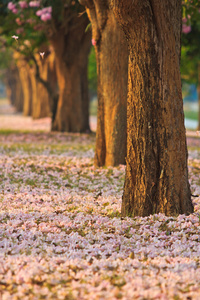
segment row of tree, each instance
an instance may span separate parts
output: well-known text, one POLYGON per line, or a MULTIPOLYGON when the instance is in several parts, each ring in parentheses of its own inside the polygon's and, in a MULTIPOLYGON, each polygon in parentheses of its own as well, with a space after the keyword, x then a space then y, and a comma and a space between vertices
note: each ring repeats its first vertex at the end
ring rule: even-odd
MULTIPOLYGON (((154 213, 163 213, 170 215, 193 212, 190 189, 188 181, 187 151, 181 87, 180 66, 182 16, 182 0, 145 0, 141 1, 123 0, 80 0, 79 2, 84 6, 92 26, 92 42, 96 52, 98 83, 98 112, 95 162, 96 166, 109 165, 116 165, 124 162, 126 155, 126 174, 122 207, 122 216, 144 216, 154 213)), ((15 44, 15 51, 19 52, 34 63, 35 78, 44 85, 50 98, 53 130, 81 132, 89 128, 82 120, 83 115, 87 115, 85 104, 88 100, 87 63, 91 37, 90 32, 85 30, 89 22, 83 9, 77 1, 65 0, 48 1, 48 8, 46 0, 42 1, 13 1, 9 8, 15 22, 17 13, 19 19, 17 23, 20 29, 22 20, 21 16, 30 11, 35 16, 32 20, 23 24, 24 35, 16 36, 16 29, 10 28, 5 20, 2 26, 4 30, 4 37, 12 32, 14 39, 11 43, 7 37, 6 43, 15 44), (34 52, 36 48, 39 53, 43 35, 43 31, 55 54, 55 65, 59 96, 57 97, 51 83, 42 78, 38 61, 34 52), (39 24, 42 29, 42 35, 29 30, 39 24), (30 45, 24 45, 28 33, 30 45), (48 23, 38 23, 37 17, 48 23), (19 44, 23 36, 23 45, 19 44)), ((198 0, 184 1, 184 10, 199 9, 198 0)), ((6 13, 4 19, 8 18, 10 24, 10 13, 6 13)))
MULTIPOLYGON (((1 8, 5 10, 5 16, 1 18, 1 25, 4 30, 5 45, 14 47, 16 65, 16 74, 20 80, 23 92, 16 93, 16 85, 12 84, 14 97, 24 95, 23 106, 24 115, 31 115, 35 118, 49 115, 49 109, 52 117, 52 130, 72 132, 89 132, 89 102, 87 73, 88 57, 91 45, 91 30, 87 30, 87 26, 90 24, 84 9, 77 1, 58 1, 48 1, 48 13, 52 12, 46 24, 36 15, 41 16, 41 11, 45 9, 45 1, 5 1, 6 5, 1 8), (34 30, 37 26, 41 27, 36 36, 34 30), (41 83, 48 93, 41 92, 41 83), (45 56, 39 57, 38 52, 45 52, 45 56), (52 66, 52 57, 54 57, 55 65, 52 66), (40 86, 40 91, 36 91, 40 86), (34 82, 34 76, 37 82, 34 82)), ((128 67, 128 52, 124 34, 114 18, 114 14, 107 10, 108 21, 102 37, 103 41, 101 50, 95 43, 98 75, 98 118, 95 162, 96 166, 111 165, 117 165, 125 162, 126 146, 126 107, 128 67)), ((14 75, 10 67, 10 82, 16 82, 19 87, 19 80, 13 79, 14 75)), ((21 101, 15 100, 16 106, 21 109, 21 101)))
POLYGON ((35 89, 37 85, 34 81, 34 76, 38 84, 43 86, 48 94, 47 96, 52 119, 52 130, 75 132, 83 132, 89 130, 88 112, 89 104, 88 85, 87 74, 88 56, 91 45, 91 32, 85 32, 88 22, 86 15, 78 17, 83 10, 78 1, 64 1, 59 0, 47 2, 49 6, 45 8, 40 1, 4 1, 4 5, 1 3, 1 27, 3 31, 4 45, 6 47, 11 46, 18 71, 22 87, 24 99, 23 111, 25 115, 31 115, 34 117, 40 117, 45 116, 48 112, 47 103, 40 91, 36 92, 35 89), (34 99, 37 93, 42 109, 39 113, 39 108, 34 99), (36 15, 36 12, 44 12, 42 20, 41 19, 42 14, 36 15), (45 16, 49 16, 46 20, 50 22, 45 22, 45 16), (44 55, 39 57, 39 52, 44 55))

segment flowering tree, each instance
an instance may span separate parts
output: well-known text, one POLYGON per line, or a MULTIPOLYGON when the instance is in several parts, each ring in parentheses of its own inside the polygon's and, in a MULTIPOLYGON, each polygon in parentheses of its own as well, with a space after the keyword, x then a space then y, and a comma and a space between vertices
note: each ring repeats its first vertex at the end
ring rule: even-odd
POLYGON ((191 30, 191 23, 195 20, 199 22, 200 5, 199 0, 182 0, 182 16, 183 14, 182 23, 182 32, 185 34, 189 33, 191 30))
MULTIPOLYGON (((15 26, 8 26, 4 24, 4 33, 8 36, 13 38, 16 47, 20 44, 20 49, 27 57, 27 48, 29 48, 28 56, 33 50, 38 49, 47 40, 52 45, 56 55, 56 69, 58 78, 59 94, 58 107, 57 105, 56 94, 51 104, 52 110, 52 129, 55 130, 80 132, 89 130, 89 111, 88 113, 89 104, 87 74, 87 65, 89 52, 91 43, 90 32, 84 33, 88 23, 88 18, 84 15, 79 15, 82 10, 79 5, 78 1, 62 1, 60 0, 47 2, 43 0, 39 1, 30 1, 10 1, 6 7, 10 11, 8 24, 11 24, 11 20, 15 22, 15 26), (25 40, 29 41, 29 47, 26 47, 25 40), (22 46, 19 40, 24 41, 22 46)), ((37 63, 32 54, 31 58, 34 62, 36 66, 36 76, 43 84, 47 89, 52 98, 53 93, 54 94, 49 84, 40 78, 37 63)), ((41 58, 47 55, 40 50, 41 58)), ((9 39, 9 43, 13 45, 13 41, 9 39)))
MULTIPOLYGON (((53 112, 54 103, 58 97, 53 90, 47 79, 43 77, 42 70, 48 60, 47 57, 47 52, 44 59, 39 61, 36 58, 41 46, 47 48, 47 39, 44 30, 44 25, 35 14, 38 5, 38 1, 32 1, 28 2, 24 1, 12 1, 14 2, 4 1, 0 8, 1 10, 0 25, 2 32, 2 44, 13 49, 19 71, 19 76, 20 76, 23 88, 24 100, 24 104, 23 111, 24 115, 28 115, 32 114, 35 117, 34 111, 42 107, 42 103, 47 97, 50 101, 50 105, 52 112, 52 120, 54 115, 53 112), (37 102, 34 107, 35 99, 36 89, 40 88, 40 86, 44 88, 48 91, 48 95, 45 97, 37 97, 37 102), (38 83, 35 85, 35 89, 32 89, 33 77, 34 72, 38 83)), ((42 113, 38 116, 42 117, 47 109, 48 103, 46 101, 45 110, 43 106, 42 113)), ((49 12, 52 8, 48 8, 49 12)))
POLYGON ((52 25, 48 29, 48 38, 55 52, 56 66, 59 89, 59 97, 56 117, 53 127, 54 130, 74 132, 85 132, 90 130, 89 125, 89 104, 87 71, 88 61, 88 57, 91 45, 91 32, 86 30, 89 21, 83 9, 77 1, 58 1, 49 1, 52 5, 52 25))

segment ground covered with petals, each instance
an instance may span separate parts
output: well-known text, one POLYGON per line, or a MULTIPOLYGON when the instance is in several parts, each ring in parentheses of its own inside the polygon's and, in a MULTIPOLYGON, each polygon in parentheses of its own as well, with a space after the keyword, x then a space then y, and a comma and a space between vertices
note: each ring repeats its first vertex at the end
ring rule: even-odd
POLYGON ((200 299, 200 221, 199 217, 200 209, 200 138, 188 137, 189 151, 189 166, 190 180, 195 210, 190 216, 180 215, 176 217, 167 217, 161 214, 144 218, 138 217, 133 219, 129 218, 121 219, 120 214, 121 201, 124 179, 125 167, 105 168, 94 169, 93 163, 95 135, 91 135, 37 133, 38 132, 27 133, 7 131, 1 131, 0 138, 0 299, 63 299, 67 300, 80 299, 187 299, 200 299))

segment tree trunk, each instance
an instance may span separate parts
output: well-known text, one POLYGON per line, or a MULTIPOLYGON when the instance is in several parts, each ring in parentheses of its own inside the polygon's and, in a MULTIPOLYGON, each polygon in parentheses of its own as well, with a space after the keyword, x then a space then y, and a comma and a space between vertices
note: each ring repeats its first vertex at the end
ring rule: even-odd
POLYGON ((198 84, 197 88, 198 98, 198 126, 197 130, 200 130, 200 62, 198 62, 198 84))
POLYGON ((56 33, 50 39, 52 45, 55 52, 56 68, 59 90, 59 96, 57 110, 55 120, 52 129, 56 131, 77 132, 85 132, 90 131, 89 122, 89 101, 88 88, 87 73, 88 57, 91 45, 91 39, 90 32, 85 32, 89 20, 84 16, 79 17, 75 16, 71 21, 69 30, 62 29, 58 29, 56 33))
POLYGON ((145 216, 156 213, 163 213, 167 215, 189 214, 193 212, 193 208, 188 180, 187 153, 180 74, 180 44, 181 22, 181 0, 146 0, 140 1, 124 0, 109 0, 114 12, 127 37, 129 48, 129 74, 127 118, 128 133, 127 142, 127 163, 125 183, 122 204, 122 216, 145 216))
POLYGON ((9 98, 10 104, 14 106, 15 100, 16 100, 15 98, 16 92, 15 94, 16 86, 16 68, 12 66, 7 70, 6 75, 6 93, 8 100, 9 98))
POLYGON ((32 110, 32 89, 29 71, 29 66, 28 64, 23 57, 19 56, 16 52, 15 57, 17 60, 17 62, 16 62, 19 73, 19 75, 22 87, 24 99, 23 108, 23 115, 26 116, 31 116, 32 110))
POLYGON ((23 93, 22 84, 20 80, 18 69, 16 67, 16 72, 15 76, 16 82, 16 93, 14 105, 16 109, 18 112, 22 112, 23 111, 24 99, 23 93))
POLYGON ((9 99, 12 105, 15 106, 15 107, 18 112, 22 112, 23 108, 23 95, 22 86, 20 81, 19 74, 18 70, 16 66, 12 66, 9 70, 7 70, 6 78, 6 82, 7 96, 9 99))
POLYGON ((92 39, 95 46, 97 64, 98 86, 98 102, 97 125, 96 139, 95 162, 95 166, 113 166, 125 163, 127 132, 126 134, 127 98, 128 62, 128 50, 124 34, 117 22, 112 11, 111 12, 104 1, 92 1, 80 1, 86 8, 87 13, 92 24, 92 39))
MULTIPOLYGON (((30 72, 30 76, 32 85, 32 115, 33 119, 43 118, 46 117, 50 116, 49 97, 47 89, 45 88, 43 84, 36 79, 35 72, 35 68, 31 67, 33 68, 29 68, 30 72)), ((35 54, 35 58, 39 67, 40 75, 41 78, 46 81, 48 80, 48 57, 43 59, 41 58, 39 54, 35 54)))
POLYGON ((49 94, 49 106, 51 111, 52 126, 52 128, 55 120, 57 110, 58 98, 58 85, 56 71, 55 57, 55 53, 52 47, 49 47, 50 54, 48 57, 48 67, 47 80, 49 83, 51 87, 53 98, 52 96, 51 98, 49 94))

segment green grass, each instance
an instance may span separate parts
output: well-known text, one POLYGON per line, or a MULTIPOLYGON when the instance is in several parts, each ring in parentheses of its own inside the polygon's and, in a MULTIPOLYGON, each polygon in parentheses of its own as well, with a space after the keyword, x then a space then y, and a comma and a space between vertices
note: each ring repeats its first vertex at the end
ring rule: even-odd
POLYGON ((197 122, 198 118, 198 111, 196 111, 184 110, 184 112, 185 118, 193 120, 196 120, 197 122))
MULTIPOLYGON (((6 135, 17 134, 23 134, 34 133, 30 130, 21 130, 5 129, 0 129, 0 135, 4 135, 8 136, 6 135)), ((45 131, 37 131, 37 135, 38 133, 42 133, 45 131)))
POLYGON ((94 150, 94 144, 88 144, 84 145, 72 143, 70 145, 69 143, 63 144, 54 144, 50 145, 42 144, 36 145, 38 144, 24 143, 15 143, 10 145, 6 145, 0 142, 0 146, 1 150, 7 153, 16 152, 22 151, 29 154, 42 154, 43 152, 48 150, 49 155, 50 154, 61 154, 70 151, 76 152, 83 151, 83 152, 92 149, 94 150))
POLYGON ((95 116, 97 115, 97 100, 94 100, 90 102, 90 115, 95 116))

